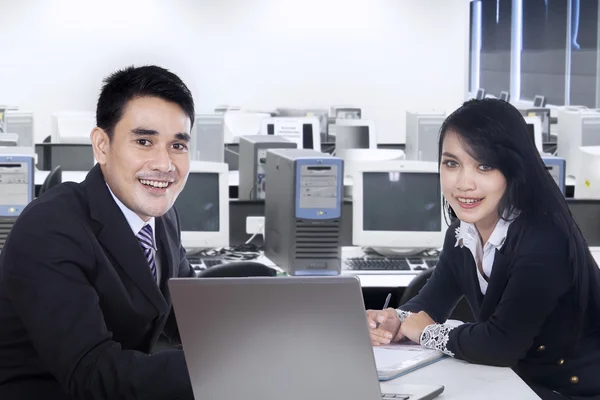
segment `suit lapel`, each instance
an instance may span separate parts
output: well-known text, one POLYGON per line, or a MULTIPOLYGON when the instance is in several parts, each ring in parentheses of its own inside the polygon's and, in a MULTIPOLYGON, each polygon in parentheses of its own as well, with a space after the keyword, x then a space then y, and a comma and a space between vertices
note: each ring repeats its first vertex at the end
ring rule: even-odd
POLYGON ((480 321, 485 321, 489 319, 493 313, 503 293, 508 281, 509 273, 509 261, 510 257, 504 254, 500 250, 495 250, 494 261, 485 296, 483 298, 483 302, 480 311, 480 321))
POLYGON ((98 164, 88 173, 85 183, 90 209, 90 217, 97 222, 96 235, 105 250, 124 271, 147 298, 158 310, 160 314, 166 313, 169 309, 150 271, 148 263, 139 244, 128 223, 109 191, 98 164))

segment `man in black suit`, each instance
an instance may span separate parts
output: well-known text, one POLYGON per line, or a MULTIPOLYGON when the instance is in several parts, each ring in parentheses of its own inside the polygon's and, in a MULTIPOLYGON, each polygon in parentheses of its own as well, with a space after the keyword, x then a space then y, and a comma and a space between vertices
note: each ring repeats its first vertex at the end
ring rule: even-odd
POLYGON ((194 105, 190 91, 175 74, 155 66, 122 69, 107 78, 97 104, 97 126, 90 134, 97 163, 81 184, 65 183, 47 192, 28 206, 16 222, 0 256, 0 399, 193 399, 192 390, 182 350, 175 348, 151 354, 159 337, 166 337, 176 346, 178 337, 167 284, 169 277, 194 277, 181 243, 178 215, 172 205, 185 184, 189 170, 188 144, 194 117, 194 105))

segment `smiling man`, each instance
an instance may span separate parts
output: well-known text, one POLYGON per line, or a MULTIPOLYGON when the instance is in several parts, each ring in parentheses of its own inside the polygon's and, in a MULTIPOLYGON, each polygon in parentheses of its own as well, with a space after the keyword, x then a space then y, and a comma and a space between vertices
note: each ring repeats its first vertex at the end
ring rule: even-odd
POLYGON ((194 117, 194 105, 190 91, 175 74, 155 66, 122 69, 107 78, 97 104, 97 127, 90 133, 97 164, 81 184, 65 183, 47 192, 27 207, 16 222, 0 256, 0 398, 4 400, 25 399, 193 399, 191 387, 182 350, 174 349, 151 353, 159 338, 166 338, 176 345, 178 335, 166 282, 171 277, 194 277, 180 241, 180 225, 173 204, 185 184, 189 171, 188 144, 194 117))

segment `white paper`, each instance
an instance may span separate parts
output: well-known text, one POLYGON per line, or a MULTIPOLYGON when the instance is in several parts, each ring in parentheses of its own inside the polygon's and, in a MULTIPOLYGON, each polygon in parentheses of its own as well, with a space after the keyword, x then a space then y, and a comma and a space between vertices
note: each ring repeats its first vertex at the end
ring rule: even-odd
POLYGON ((375 346, 373 348, 378 375, 382 378, 395 376, 408 371, 422 365, 438 360, 444 356, 442 352, 425 348, 419 345, 410 343, 404 343, 400 344, 393 344, 385 346, 375 346))
POLYGON ((302 120, 283 118, 279 119, 276 119, 274 125, 274 133, 276 136, 280 136, 292 142, 296 143, 298 149, 303 149, 303 125, 302 120))

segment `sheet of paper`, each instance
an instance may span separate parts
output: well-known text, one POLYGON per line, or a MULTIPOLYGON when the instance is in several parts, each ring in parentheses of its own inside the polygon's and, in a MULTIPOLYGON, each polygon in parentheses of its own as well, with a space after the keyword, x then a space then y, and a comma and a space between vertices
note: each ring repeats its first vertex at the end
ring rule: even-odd
POLYGON ((386 346, 377 346, 373 348, 378 374, 382 377, 390 376, 405 372, 420 366, 437 360, 443 357, 443 353, 436 350, 427 349, 419 345, 406 343, 400 344, 393 344, 386 346))
POLYGON ((282 137, 292 142, 296 143, 299 149, 303 148, 303 125, 301 120, 293 119, 286 119, 276 119, 274 126, 274 134, 282 137))

